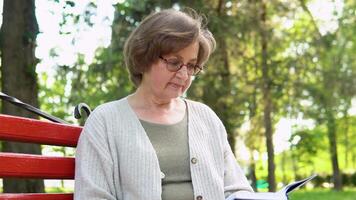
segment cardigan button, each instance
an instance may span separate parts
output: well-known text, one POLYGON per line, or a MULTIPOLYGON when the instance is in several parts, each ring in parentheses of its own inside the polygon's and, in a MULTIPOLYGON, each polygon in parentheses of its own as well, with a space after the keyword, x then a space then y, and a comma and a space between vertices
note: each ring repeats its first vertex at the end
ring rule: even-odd
POLYGON ((196 164, 198 162, 197 158, 193 157, 191 160, 192 165, 193 164, 196 164))
POLYGON ((200 195, 196 197, 196 200, 203 200, 203 197, 200 195))
POLYGON ((163 179, 165 178, 165 175, 162 171, 160 174, 160 178, 163 179))

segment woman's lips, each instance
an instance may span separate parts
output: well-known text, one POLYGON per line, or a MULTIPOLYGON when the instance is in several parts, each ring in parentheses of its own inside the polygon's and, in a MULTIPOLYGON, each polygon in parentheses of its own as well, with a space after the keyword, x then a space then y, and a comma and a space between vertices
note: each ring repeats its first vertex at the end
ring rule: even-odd
POLYGON ((178 89, 183 87, 183 85, 174 83, 170 83, 171 86, 178 89))

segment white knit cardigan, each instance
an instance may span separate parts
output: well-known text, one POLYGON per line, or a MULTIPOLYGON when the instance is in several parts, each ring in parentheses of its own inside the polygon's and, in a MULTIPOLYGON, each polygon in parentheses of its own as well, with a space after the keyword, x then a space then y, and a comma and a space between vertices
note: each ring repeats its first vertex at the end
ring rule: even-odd
MULTIPOLYGON (((100 199, 119 200, 161 200, 161 178, 163 178, 156 153, 138 118, 130 106, 126 97, 120 100, 104 104, 96 108, 87 120, 80 137, 76 151, 75 182, 74 198, 80 200, 100 199)), ((206 105, 185 99, 187 104, 189 148, 191 161, 190 165, 192 182, 194 191, 194 198, 208 200, 222 200, 234 192, 241 190, 253 191, 250 186, 243 172, 237 163, 228 143, 225 128, 215 113, 206 105)))

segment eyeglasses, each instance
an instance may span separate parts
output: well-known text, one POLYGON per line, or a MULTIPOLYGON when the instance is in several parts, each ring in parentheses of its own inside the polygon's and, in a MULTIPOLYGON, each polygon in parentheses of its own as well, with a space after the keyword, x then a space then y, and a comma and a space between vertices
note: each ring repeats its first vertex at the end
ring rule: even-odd
POLYGON ((163 60, 166 64, 168 71, 175 72, 179 71, 183 66, 186 66, 187 68, 188 75, 192 76, 196 76, 202 69, 202 67, 196 64, 192 64, 190 63, 184 64, 181 60, 173 58, 171 59, 166 59, 161 56, 158 57, 163 60))

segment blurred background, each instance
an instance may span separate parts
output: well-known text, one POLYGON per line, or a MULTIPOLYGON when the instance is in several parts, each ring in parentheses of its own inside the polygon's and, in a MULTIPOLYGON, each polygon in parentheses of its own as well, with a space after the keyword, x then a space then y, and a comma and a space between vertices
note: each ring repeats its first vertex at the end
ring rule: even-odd
MULTIPOLYGON (((356 9, 356 0, 185 0, 83 0, 79 1, 61 0, 0 0, 0 7, 2 11, 0 43, 1 60, 0 91, 17 98, 55 116, 75 124, 83 125, 85 119, 77 121, 73 116, 73 107, 83 101, 93 109, 100 104, 121 98, 134 91, 123 62, 123 46, 128 35, 144 17, 152 12, 166 8, 182 9, 189 7, 206 16, 207 26, 216 38, 217 48, 204 68, 204 72, 195 78, 191 87, 186 94, 187 98, 203 102, 211 107, 223 121, 229 134, 229 142, 235 153, 236 157, 256 191, 276 191, 286 184, 315 174, 319 174, 305 189, 295 192, 293 199, 354 199, 356 195, 356 9)), ((67 148, 18 144, 10 144, 3 142, 0 147, 5 151, 31 152, 52 155, 74 155, 74 149, 67 148)), ((73 191, 73 182, 60 180, 47 181, 28 180, 15 183, 28 191, 73 191)), ((37 118, 38 117, 1 101, 1 113, 37 118)))

